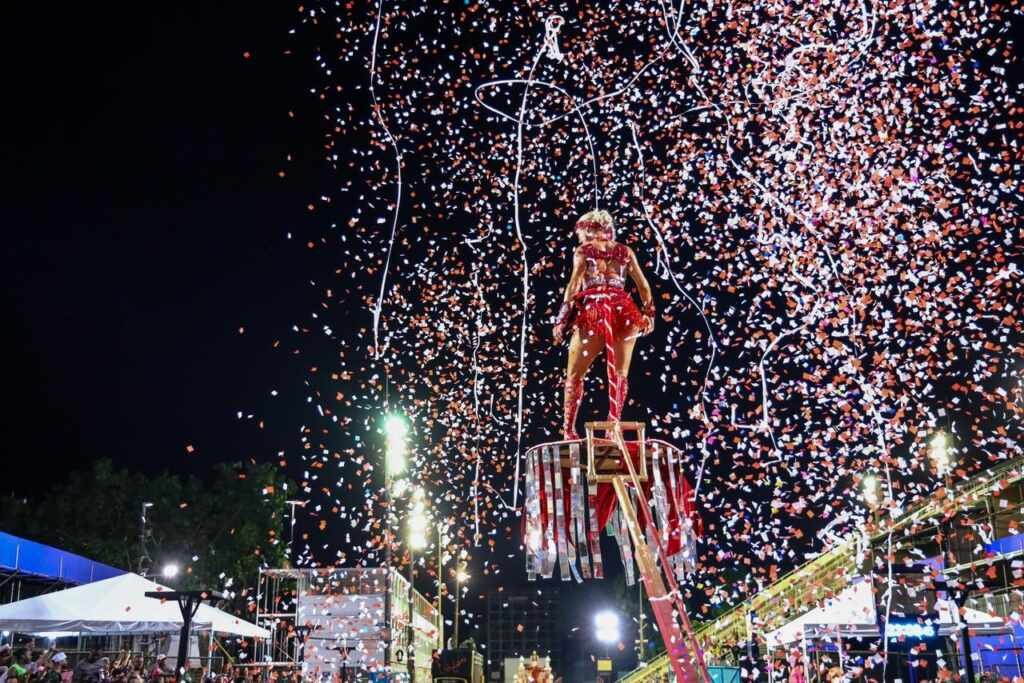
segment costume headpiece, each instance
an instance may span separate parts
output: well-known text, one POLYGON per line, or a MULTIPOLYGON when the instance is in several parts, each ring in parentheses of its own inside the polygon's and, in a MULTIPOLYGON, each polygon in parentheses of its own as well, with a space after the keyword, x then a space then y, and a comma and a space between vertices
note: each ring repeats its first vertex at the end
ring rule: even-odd
POLYGON ((591 231, 599 233, 606 233, 610 236, 612 233, 612 229, 610 225, 591 220, 580 220, 575 225, 574 230, 578 231, 581 230, 591 231))

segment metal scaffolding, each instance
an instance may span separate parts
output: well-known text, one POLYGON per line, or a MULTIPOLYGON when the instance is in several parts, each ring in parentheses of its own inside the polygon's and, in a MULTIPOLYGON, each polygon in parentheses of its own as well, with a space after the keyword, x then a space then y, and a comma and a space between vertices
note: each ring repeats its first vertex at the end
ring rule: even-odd
MULTIPOLYGON (((764 653, 764 636, 839 594, 856 577, 866 575, 865 559, 883 557, 883 563, 897 565, 921 562, 923 558, 941 558, 941 573, 965 586, 965 606, 1004 618, 1009 623, 1020 623, 1024 605, 1024 457, 1000 464, 956 486, 943 489, 897 517, 880 519, 866 535, 847 538, 813 560, 796 569, 712 621, 698 627, 696 634, 712 664, 735 664, 751 644, 764 653)), ((1020 675, 1023 660, 1017 637, 1010 633, 1003 642, 971 657, 982 671, 994 669, 1007 675, 1020 675)), ((669 670, 668 658, 663 655, 621 679, 630 683, 663 680, 669 670)), ((893 652, 889 670, 900 671, 906 666, 907 655, 893 652)), ((953 642, 945 653, 949 666, 965 657, 953 642)), ((846 657, 861 654, 856 643, 842 651, 846 657)), ((937 657, 944 653, 919 654, 918 658, 937 657)))

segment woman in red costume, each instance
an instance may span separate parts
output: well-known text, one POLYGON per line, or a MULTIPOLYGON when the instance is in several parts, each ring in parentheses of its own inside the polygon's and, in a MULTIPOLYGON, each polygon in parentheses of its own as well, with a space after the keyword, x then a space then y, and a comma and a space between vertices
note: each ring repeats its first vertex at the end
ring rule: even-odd
POLYGON ((591 365, 603 349, 606 354, 609 403, 608 421, 619 421, 627 396, 629 367, 636 338, 652 331, 655 314, 651 290, 631 249, 615 241, 611 215, 606 211, 598 210, 587 213, 576 222, 575 229, 580 245, 575 251, 572 272, 554 328, 554 342, 560 344, 569 332, 571 337, 564 393, 563 439, 579 439, 575 426, 577 413, 582 399, 584 379, 591 365), (639 310, 625 289, 627 273, 636 285, 642 304, 639 310))

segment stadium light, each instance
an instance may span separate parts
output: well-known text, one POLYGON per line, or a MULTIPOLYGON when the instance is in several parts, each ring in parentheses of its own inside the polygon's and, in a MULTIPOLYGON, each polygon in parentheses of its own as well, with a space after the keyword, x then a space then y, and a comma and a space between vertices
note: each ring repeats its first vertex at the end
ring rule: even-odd
POLYGON ((598 640, 606 644, 610 644, 618 642, 621 636, 619 625, 619 618, 617 614, 609 610, 605 610, 596 614, 595 618, 596 636, 598 640))
POLYGON ((180 569, 178 565, 174 563, 169 563, 164 565, 161 571, 161 575, 166 579, 172 579, 176 577, 179 573, 180 569))
POLYGON ((880 501, 879 482, 877 476, 870 474, 863 478, 862 483, 862 491, 864 501, 868 508, 874 511, 880 506, 880 501))
POLYGON ((408 521, 409 533, 409 537, 408 541, 411 548, 415 550, 419 550, 425 548, 427 544, 427 529, 429 523, 424 501, 424 493, 422 488, 416 488, 413 494, 412 507, 408 521))
POLYGON ((384 424, 384 430, 386 441, 386 457, 385 466, 389 475, 398 474, 405 470, 407 450, 408 424, 403 415, 393 414, 386 417, 384 424))
POLYGON ((949 444, 947 435, 943 432, 939 430, 931 439, 929 443, 929 455, 935 466, 939 477, 945 477, 949 474, 951 465, 949 444))

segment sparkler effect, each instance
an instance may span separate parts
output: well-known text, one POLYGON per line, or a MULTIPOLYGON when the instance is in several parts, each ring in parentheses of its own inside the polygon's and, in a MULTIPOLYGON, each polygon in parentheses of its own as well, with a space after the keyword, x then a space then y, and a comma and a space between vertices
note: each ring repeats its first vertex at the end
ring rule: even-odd
MULTIPOLYGON (((513 550, 504 538, 517 538, 518 458, 524 442, 550 440, 559 425, 564 349, 551 347, 549 325, 570 268, 574 218, 597 204, 615 214, 617 233, 651 270, 660 318, 633 361, 634 402, 624 411, 689 451, 709 534, 694 583, 710 603, 732 602, 851 529, 865 514, 859 475, 878 471, 887 504, 898 509, 940 485, 930 473, 929 438, 941 428, 958 443, 954 480, 999 460, 1021 455, 1020 186, 1020 87, 1007 77, 1015 62, 1008 27, 1020 19, 1019 2, 821 2, 805 5, 772 0, 723 4, 599 3, 588 6, 434 2, 410 6, 315 3, 302 8, 297 40, 313 52, 322 77, 311 90, 323 108, 325 157, 338 171, 339 192, 312 204, 348 206, 350 213, 310 247, 328 249, 337 269, 314 318, 333 351, 334 365, 311 367, 309 400, 326 423, 303 432, 307 488, 321 490, 323 520, 370 534, 380 507, 372 473, 380 448, 364 440, 386 400, 410 419, 410 464, 437 510, 462 526, 457 538, 495 553, 491 571, 513 550), (338 492, 359 484, 368 492, 365 507, 352 510, 338 492), (370 67, 372 98, 350 75, 370 67)), ((314 327, 296 326, 299 336, 313 337, 314 327)))

